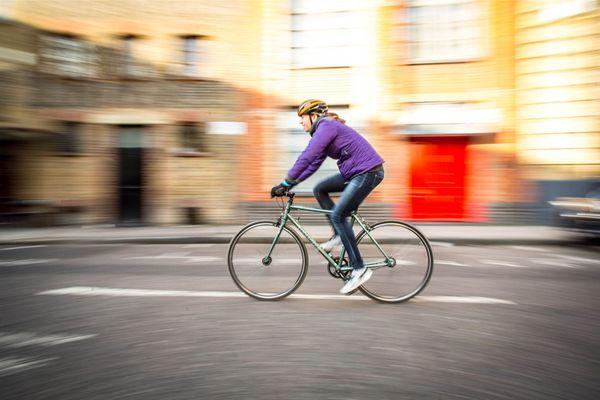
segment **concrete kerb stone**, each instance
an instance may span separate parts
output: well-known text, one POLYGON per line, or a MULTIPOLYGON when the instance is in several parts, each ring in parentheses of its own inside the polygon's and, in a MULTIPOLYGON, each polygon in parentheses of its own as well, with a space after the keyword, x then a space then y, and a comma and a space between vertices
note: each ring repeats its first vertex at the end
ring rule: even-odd
MULTIPOLYGON (((134 237, 112 238, 33 238, 10 240, 0 240, 0 245, 54 245, 77 244, 87 245, 102 244, 229 244, 234 235, 229 236, 183 236, 175 237, 171 236, 157 237, 134 237)), ((512 237, 466 238, 456 237, 452 238, 448 237, 429 237, 430 242, 443 242, 458 245, 568 245, 581 243, 581 239, 575 237, 555 238, 531 238, 521 239, 512 237)), ((328 240, 328 237, 315 237, 316 242, 322 242, 328 240)), ((256 243, 264 243, 268 241, 268 238, 257 238, 256 243)), ((308 240, 303 238, 303 242, 308 244, 308 240)))

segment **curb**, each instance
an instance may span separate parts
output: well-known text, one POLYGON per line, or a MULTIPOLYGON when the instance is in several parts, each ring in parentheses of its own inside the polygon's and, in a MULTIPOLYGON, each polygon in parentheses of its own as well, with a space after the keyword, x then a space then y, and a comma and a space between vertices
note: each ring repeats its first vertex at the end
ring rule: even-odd
MULTIPOLYGON (((106 239, 98 238, 59 238, 55 239, 49 238, 32 238, 9 240, 0 240, 0 245, 51 245, 80 244, 84 245, 121 244, 228 244, 234 235, 229 236, 189 236, 155 237, 142 237, 110 238, 106 239)), ((585 240, 582 238, 546 239, 536 238, 525 239, 505 238, 474 238, 428 237, 429 241, 435 246, 436 242, 450 243, 456 245, 547 245, 564 246, 576 244, 581 244, 585 240)), ((328 237, 314 237, 318 242, 328 240, 328 237)), ((306 239, 302 238, 304 243, 309 243, 306 239)))

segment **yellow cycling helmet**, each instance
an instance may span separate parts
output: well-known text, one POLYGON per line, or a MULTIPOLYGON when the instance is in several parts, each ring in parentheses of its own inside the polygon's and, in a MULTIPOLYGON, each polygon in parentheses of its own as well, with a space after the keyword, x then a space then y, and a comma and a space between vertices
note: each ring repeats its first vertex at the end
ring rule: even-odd
POLYGON ((314 113, 318 114, 322 114, 328 111, 328 105, 323 101, 315 99, 310 99, 305 101, 298 106, 298 110, 297 112, 298 116, 302 116, 302 115, 314 113))

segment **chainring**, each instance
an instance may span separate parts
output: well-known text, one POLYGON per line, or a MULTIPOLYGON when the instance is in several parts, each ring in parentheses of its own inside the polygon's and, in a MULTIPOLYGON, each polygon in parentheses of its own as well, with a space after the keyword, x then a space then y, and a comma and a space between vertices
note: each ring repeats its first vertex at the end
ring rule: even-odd
MULTIPOLYGON (((335 278, 340 279, 347 280, 352 271, 351 270, 343 271, 338 271, 333 265, 329 264, 328 266, 328 270, 329 274, 335 278)), ((342 261, 342 266, 348 266, 348 260, 349 259, 345 258, 342 261)), ((333 260, 334 260, 336 264, 338 264, 340 259, 339 257, 334 257, 333 260)))

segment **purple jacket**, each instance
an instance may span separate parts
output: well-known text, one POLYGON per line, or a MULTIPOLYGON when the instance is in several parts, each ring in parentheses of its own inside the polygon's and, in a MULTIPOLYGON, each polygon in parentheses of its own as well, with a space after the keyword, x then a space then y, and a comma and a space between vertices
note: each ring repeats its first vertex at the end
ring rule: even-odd
POLYGON ((366 172, 380 164, 384 161, 366 139, 354 130, 341 122, 330 119, 323 119, 316 122, 317 126, 314 134, 308 145, 288 173, 288 178, 301 182, 311 176, 321 165, 327 156, 337 160, 338 167, 342 176, 347 180, 358 174, 366 172))

